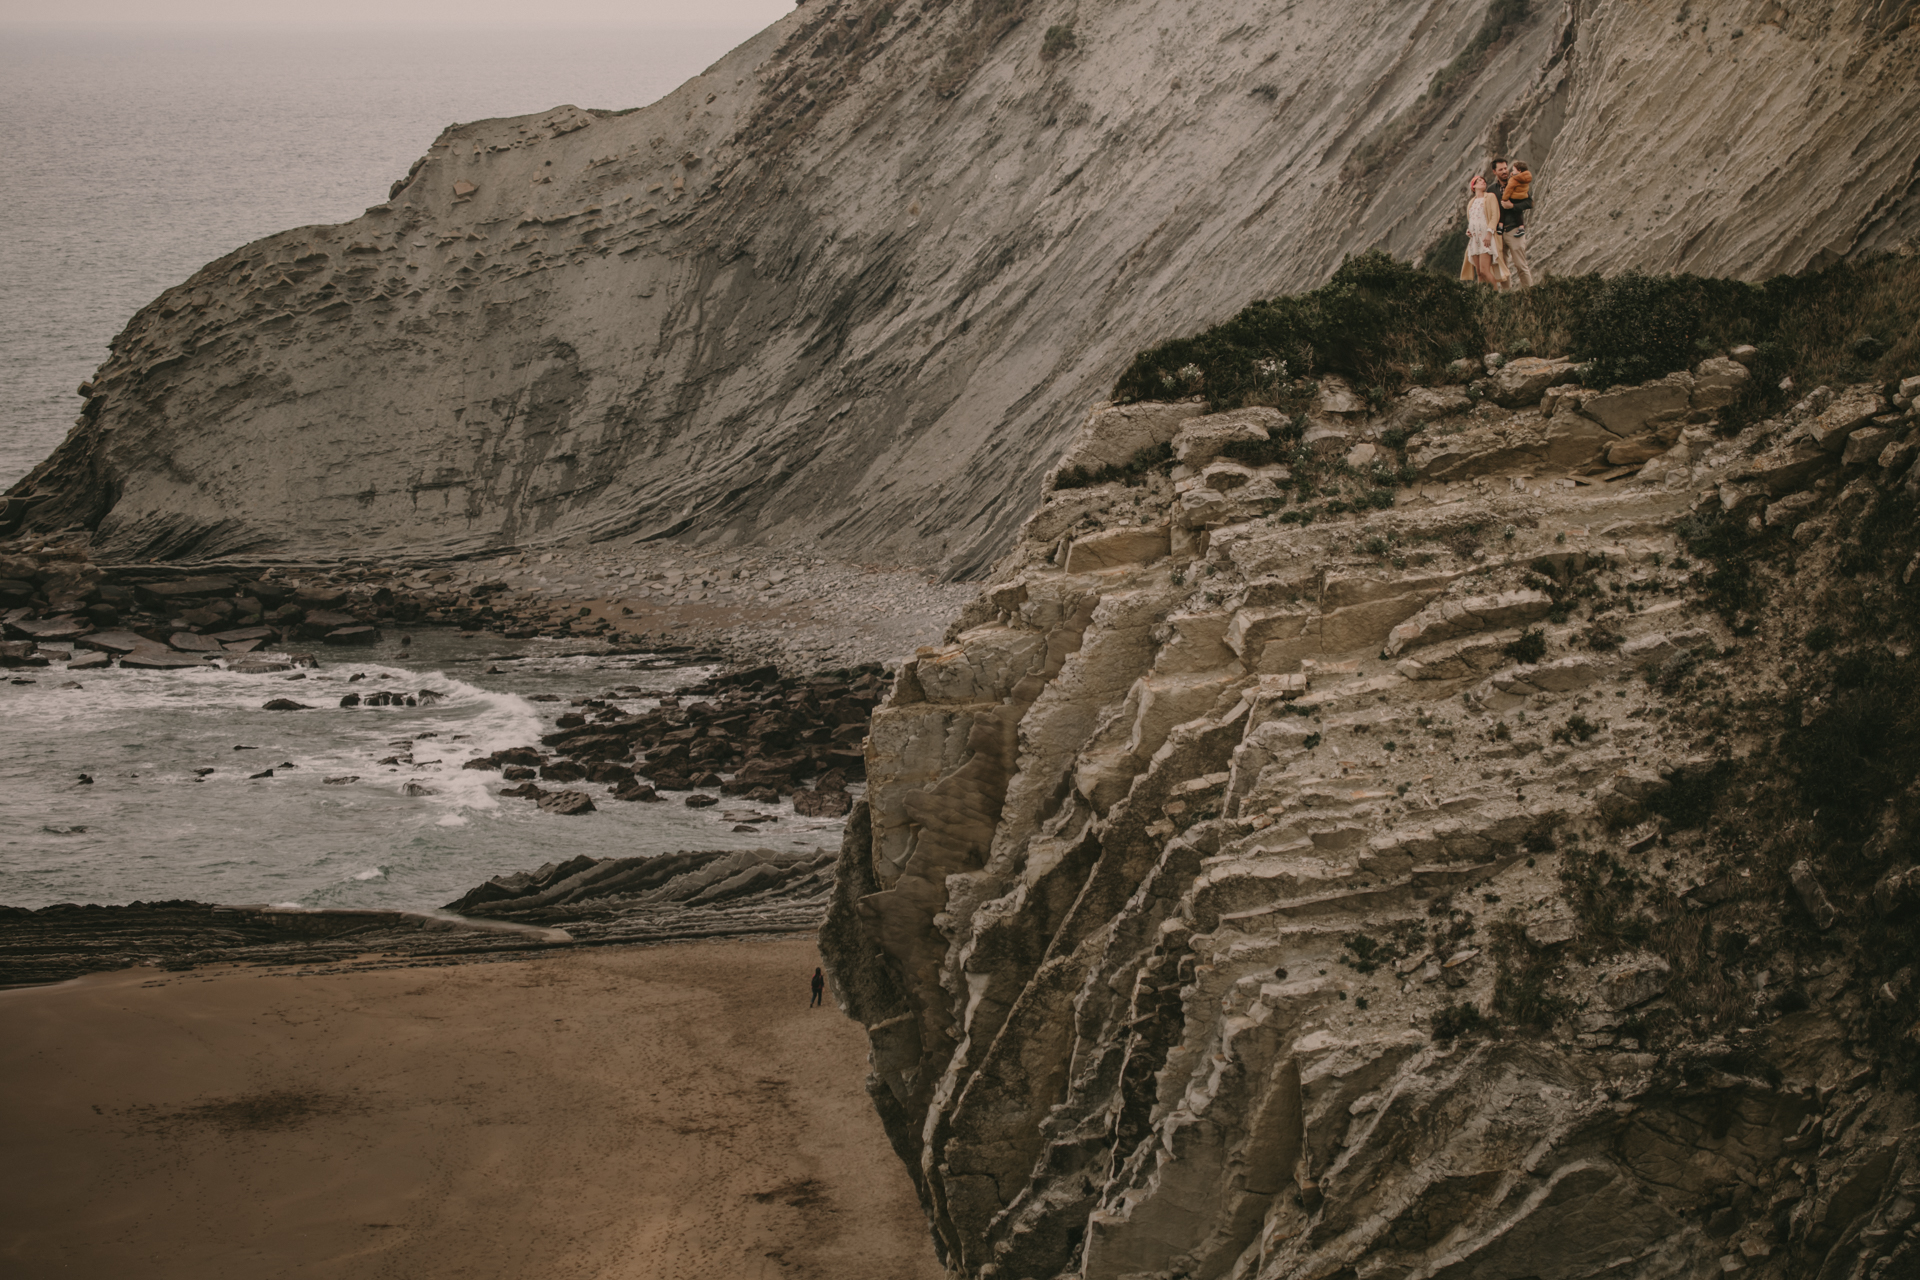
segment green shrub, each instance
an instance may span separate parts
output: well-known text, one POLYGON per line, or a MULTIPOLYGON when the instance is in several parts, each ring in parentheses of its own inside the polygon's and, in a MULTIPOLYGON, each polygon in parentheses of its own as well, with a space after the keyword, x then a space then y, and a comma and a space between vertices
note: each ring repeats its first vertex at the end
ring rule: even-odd
POLYGON ((1494 350, 1568 354, 1583 362, 1584 380, 1595 387, 1659 377, 1739 342, 1758 346, 1748 402, 1722 413, 1723 424, 1733 424, 1782 400, 1775 384, 1789 374, 1806 385, 1891 380, 1920 367, 1920 258, 1885 255, 1844 262, 1804 276, 1778 276, 1762 285, 1692 276, 1549 277, 1527 291, 1497 293, 1455 280, 1461 245, 1449 239, 1424 256, 1434 271, 1421 271, 1377 251, 1347 259, 1321 289, 1252 303, 1236 316, 1199 334, 1172 340, 1135 356, 1114 387, 1115 398, 1126 402, 1205 393, 1214 410, 1264 402, 1304 409, 1300 386, 1284 378, 1340 373, 1377 398, 1425 381, 1453 359, 1494 350))
POLYGON ((1508 657, 1520 663, 1538 663, 1545 655, 1547 646, 1544 631, 1539 628, 1530 628, 1517 638, 1504 646, 1502 651, 1508 657))
POLYGON ((1470 1002, 1449 1003, 1436 1011, 1431 1018, 1431 1034, 1435 1041, 1450 1042, 1460 1038, 1472 1038, 1480 1034, 1485 1025, 1485 1018, 1480 1009, 1470 1002))

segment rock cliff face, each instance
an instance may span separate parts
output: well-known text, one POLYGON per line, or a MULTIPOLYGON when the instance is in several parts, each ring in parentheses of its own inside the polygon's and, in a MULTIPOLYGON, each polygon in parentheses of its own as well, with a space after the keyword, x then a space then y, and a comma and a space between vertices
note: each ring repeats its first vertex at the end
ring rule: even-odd
POLYGON ((575 110, 450 127, 384 202, 349 224, 293 230, 238 249, 154 301, 117 338, 70 439, 13 492, 38 497, 32 527, 90 526, 104 556, 347 558, 382 554, 449 555, 625 532, 712 540, 816 538, 832 552, 978 571, 1007 547, 1022 515, 1004 495, 1028 491, 1134 350, 1262 296, 1321 282, 1345 254, 1375 247, 1417 256, 1456 219, 1464 176, 1497 147, 1528 155, 1538 172, 1534 259, 1548 270, 1668 269, 1757 276, 1903 242, 1914 235, 1920 48, 1907 1, 1820 3, 1405 0, 1153 0, 1085 7, 1068 0, 812 0, 662 101, 628 114, 575 110))
POLYGON ((1723 432, 1718 417, 1749 394, 1743 364, 1720 356, 1656 383, 1597 393, 1569 385, 1566 361, 1516 360, 1473 388, 1417 388, 1374 418, 1339 384, 1323 384, 1312 414, 1148 404, 1094 410, 1052 477, 1057 486, 1155 443, 1172 446, 1168 468, 1109 483, 1054 488, 945 647, 921 650, 873 717, 867 808, 855 810, 824 942, 842 1006, 869 1028, 874 1100, 916 1180, 943 1255, 967 1276, 1151 1278, 1889 1276, 1919 1273, 1920 1149, 1913 1098, 1913 843, 1903 731, 1873 729, 1876 670, 1911 653, 1917 377, 1890 404, 1879 387, 1815 391, 1785 416, 1723 432), (1855 782, 1872 758, 1897 774, 1880 792, 1855 782), (1286 462, 1242 462, 1284 439, 1286 462))

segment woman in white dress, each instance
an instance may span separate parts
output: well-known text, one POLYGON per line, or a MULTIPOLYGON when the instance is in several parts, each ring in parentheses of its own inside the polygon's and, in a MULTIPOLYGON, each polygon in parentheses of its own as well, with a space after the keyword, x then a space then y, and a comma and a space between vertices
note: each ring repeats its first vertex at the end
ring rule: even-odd
POLYGON ((1465 257, 1459 279, 1480 281, 1498 288, 1508 278, 1498 231, 1500 214, 1497 198, 1487 192, 1485 180, 1477 174, 1469 180, 1469 199, 1467 205, 1468 234, 1465 257))

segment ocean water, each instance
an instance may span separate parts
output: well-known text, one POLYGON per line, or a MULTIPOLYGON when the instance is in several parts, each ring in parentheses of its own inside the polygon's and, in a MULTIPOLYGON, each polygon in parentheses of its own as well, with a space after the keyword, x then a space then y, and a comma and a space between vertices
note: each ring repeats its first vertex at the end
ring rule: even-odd
POLYGON ((17 906, 185 898, 213 902, 432 909, 451 901, 490 876, 583 854, 607 858, 697 849, 837 847, 841 822, 795 815, 790 803, 753 805, 730 797, 713 807, 690 810, 674 792, 660 803, 620 802, 598 784, 564 784, 594 797, 597 812, 568 818, 540 812, 531 801, 500 797, 501 773, 462 769, 464 760, 502 748, 536 744, 574 697, 621 691, 615 704, 630 712, 654 706, 653 694, 706 675, 644 656, 579 655, 577 643, 414 631, 408 648, 394 636, 348 659, 323 649, 317 671, 247 675, 222 670, 65 672, 60 666, 0 672, 0 903, 17 906), (432 706, 340 708, 342 694, 384 690, 443 694, 432 706), (265 711, 263 702, 289 697, 312 710, 265 711), (732 830, 747 813, 773 817, 749 833, 732 830))
MULTIPOLYGON (((65 673, 58 667, 0 674, 0 902, 16 906, 165 899, 432 909, 493 875, 584 853, 611 857, 699 848, 832 846, 839 823, 795 817, 790 806, 630 804, 605 799, 598 813, 563 819, 497 796, 500 774, 459 769, 465 758, 534 741, 567 706, 530 697, 599 695, 615 685, 663 689, 698 676, 635 658, 561 657, 559 645, 417 632, 410 650, 394 641, 345 661, 330 653, 304 680, 218 671, 65 673), (433 707, 339 709, 340 694, 380 687, 446 693, 433 707), (725 814, 753 807, 778 819, 751 833, 735 833, 725 814), (311 712, 265 713, 260 704, 280 695, 315 704, 311 712)), ((562 103, 616 109, 651 103, 754 33, 739 24, 656 31, 98 32, 7 30, 0 38, 0 125, 4 125, 5 233, 0 236, 0 488, 22 476, 64 437, 80 404, 73 391, 105 358, 108 341, 138 308, 212 259, 256 238, 296 226, 347 220, 378 201, 448 123, 541 111, 562 103)))
POLYGON ((136 310, 204 264, 252 240, 292 227, 343 221, 386 199, 388 189, 449 123, 541 111, 560 104, 616 109, 650 104, 754 33, 748 24, 697 26, 680 30, 461 30, 154 32, 0 30, 0 174, 4 174, 4 234, 0 234, 0 490, 24 475, 64 437, 81 405, 74 390, 105 359, 108 343, 136 310))

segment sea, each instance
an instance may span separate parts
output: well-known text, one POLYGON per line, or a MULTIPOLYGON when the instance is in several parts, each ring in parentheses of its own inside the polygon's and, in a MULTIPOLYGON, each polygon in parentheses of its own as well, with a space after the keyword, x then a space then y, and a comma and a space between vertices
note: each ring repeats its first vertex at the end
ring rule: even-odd
MULTIPOLYGON (((651 656, 583 653, 579 642, 417 631, 369 650, 322 652, 319 669, 292 673, 65 671, 61 665, 0 673, 0 905, 167 900, 434 909, 492 876, 578 855, 619 856, 711 848, 835 846, 840 823, 796 816, 789 805, 622 803, 590 784, 596 812, 563 818, 498 795, 500 774, 461 768, 468 758, 535 741, 576 698, 605 697, 629 712, 706 673, 651 656), (372 689, 438 693, 429 705, 341 709, 341 695, 372 689), (312 709, 268 713, 262 704, 285 696, 312 709)), ((295 226, 344 221, 379 201, 448 123, 541 111, 560 104, 618 109, 652 102, 754 33, 744 24, 659 30, 113 31, 8 30, 0 34, 0 125, 4 125, 5 227, 0 237, 0 489, 22 476, 65 436, 79 405, 73 389, 104 360, 108 341, 137 309, 211 259, 259 237, 295 226)))

